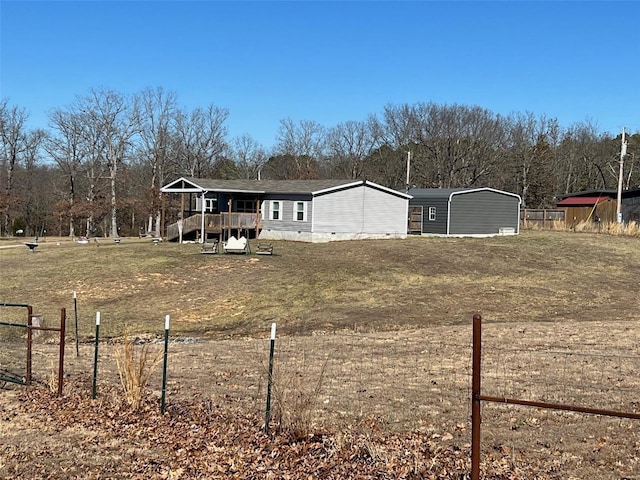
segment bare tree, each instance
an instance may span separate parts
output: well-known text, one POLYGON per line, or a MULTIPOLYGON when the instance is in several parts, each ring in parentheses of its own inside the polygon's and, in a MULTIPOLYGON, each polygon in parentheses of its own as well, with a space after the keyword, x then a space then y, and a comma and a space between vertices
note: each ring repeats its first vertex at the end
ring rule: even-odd
POLYGON ((224 123, 228 117, 228 110, 211 105, 205 109, 197 108, 191 112, 183 111, 178 111, 176 117, 176 123, 177 143, 175 147, 177 162, 176 169, 178 174, 194 177, 205 177, 211 174, 216 160, 225 152, 227 130, 224 123))
POLYGON ((151 203, 148 207, 149 213, 147 231, 155 231, 158 236, 161 232, 161 208, 160 201, 161 197, 160 190, 165 181, 165 171, 170 159, 172 144, 175 134, 176 94, 164 91, 160 86, 154 89, 146 89, 140 93, 141 125, 140 138, 141 136, 140 154, 150 170, 149 186, 151 203), (153 224, 155 214, 155 228, 153 224))
POLYGON ((232 140, 230 148, 230 157, 236 164, 238 173, 242 178, 251 179, 257 179, 261 177, 261 170, 267 160, 267 156, 265 151, 261 144, 260 144, 249 135, 245 134, 232 140))
POLYGON ((37 168, 40 157, 41 149, 43 142, 47 136, 47 132, 41 129, 29 131, 25 140, 24 163, 24 178, 22 191, 24 199, 23 212, 26 224, 37 232, 43 231, 46 227, 46 220, 47 214, 43 211, 42 206, 38 201, 39 196, 38 191, 42 190, 42 186, 39 182, 37 176, 37 168))
POLYGON ((4 183, 3 194, 0 198, 0 205, 3 217, 1 235, 8 235, 10 232, 11 214, 11 202, 13 190, 14 173, 16 168, 27 148, 27 135, 25 124, 28 116, 24 109, 9 104, 8 100, 4 99, 0 103, 0 159, 5 179, 4 183))
MULTIPOLYGON (((399 168, 410 152, 412 156, 410 182, 421 187, 467 187, 482 183, 488 183, 500 159, 505 146, 505 130, 502 120, 486 109, 475 107, 439 105, 431 103, 418 103, 414 105, 386 105, 381 120, 374 119, 372 123, 374 135, 381 145, 386 145, 390 150, 379 149, 378 152, 391 151, 396 153, 386 160, 396 162, 395 173, 405 178, 407 168, 399 168)), ((387 182, 401 186, 405 181, 389 178, 387 182)))
POLYGON ((456 105, 444 106, 433 104, 418 104, 414 107, 412 125, 415 130, 412 136, 416 144, 415 166, 417 179, 424 186, 453 187, 468 187, 488 182, 505 144, 505 133, 500 119, 486 109, 456 105))
POLYGON ((66 198, 61 207, 68 212, 69 236, 74 237, 76 233, 75 214, 78 197, 78 177, 80 173, 82 164, 90 153, 90 148, 86 141, 85 127, 83 123, 83 116, 77 112, 57 109, 49 114, 49 123, 54 133, 48 137, 44 145, 45 150, 58 166, 66 180, 66 198))
POLYGON ((83 111, 87 114, 90 127, 99 135, 98 153, 103 159, 109 171, 110 187, 111 187, 110 198, 111 213, 110 232, 111 236, 118 236, 117 211, 117 176, 120 165, 124 162, 127 155, 132 146, 133 138, 140 132, 140 114, 136 97, 130 100, 121 94, 111 90, 103 89, 91 89, 89 94, 82 99, 83 111))
POLYGON ((534 207, 541 207, 554 193, 548 184, 552 145, 550 133, 555 127, 556 121, 548 118, 543 115, 538 118, 531 112, 517 113, 510 117, 509 130, 509 145, 508 152, 512 160, 510 171, 514 179, 516 189, 523 199, 523 206, 534 207))
POLYGON ((348 121, 344 123, 339 124, 330 130, 328 136, 328 149, 332 172, 339 178, 344 178, 357 179, 362 178, 364 170, 364 162, 376 146, 377 142, 369 122, 348 121))
POLYGON ((373 142, 373 149, 363 163, 362 176, 383 185, 400 190, 405 188, 407 148, 410 144, 410 138, 404 135, 409 131, 394 123, 403 119, 395 118, 395 114, 401 115, 403 114, 392 105, 386 105, 382 120, 373 114, 368 118, 367 123, 371 133, 373 142), (390 117, 392 121, 392 127, 387 121, 390 117))
POLYGON ((290 119, 280 120, 280 127, 277 136, 277 143, 275 149, 278 155, 291 157, 295 171, 291 172, 289 178, 294 179, 310 179, 319 178, 321 174, 322 164, 325 157, 326 139, 326 129, 317 122, 305 120, 296 124, 290 119))

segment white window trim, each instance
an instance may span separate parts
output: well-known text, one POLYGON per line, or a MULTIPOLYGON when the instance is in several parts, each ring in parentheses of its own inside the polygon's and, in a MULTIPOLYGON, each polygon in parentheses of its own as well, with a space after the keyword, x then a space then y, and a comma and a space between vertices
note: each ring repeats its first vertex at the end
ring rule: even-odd
POLYGON ((304 201, 295 201, 294 203, 293 214, 293 221, 296 222, 307 222, 308 220, 308 202, 304 201), (303 204, 303 218, 302 220, 298 220, 297 216, 298 212, 298 206, 299 204, 303 204))
MULTIPOLYGON (((214 207, 216 203, 216 199, 210 198, 204 198, 204 209, 205 213, 210 213, 214 211, 214 207)), ((203 199, 202 197, 196 197, 196 209, 199 213, 200 212, 202 211, 203 199)))
POLYGON ((270 200, 269 213, 269 220, 277 221, 281 221, 282 219, 283 210, 282 205, 283 207, 283 203, 282 201, 278 201, 272 200, 271 202, 270 200), (279 218, 275 219, 274 216, 274 211, 277 211, 279 214, 279 218), (278 210, 274 209, 274 205, 278 204, 278 210))
POLYGON ((428 207, 428 217, 429 221, 435 221, 436 219, 436 207, 435 207, 431 206, 433 207, 428 207))

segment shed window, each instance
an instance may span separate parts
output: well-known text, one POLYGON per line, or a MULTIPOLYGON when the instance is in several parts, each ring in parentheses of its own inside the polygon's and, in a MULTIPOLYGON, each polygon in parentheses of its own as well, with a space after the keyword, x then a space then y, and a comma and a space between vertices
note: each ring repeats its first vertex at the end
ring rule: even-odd
POLYGON ((307 221, 307 202, 300 201, 295 203, 294 216, 293 220, 296 221, 307 221))
POLYGON ((281 202, 279 201, 271 201, 270 204, 270 214, 269 219, 272 220, 280 220, 281 218, 281 202))
POLYGON ((429 207, 428 213, 428 217, 429 221, 435 221, 436 219, 436 207, 429 207))

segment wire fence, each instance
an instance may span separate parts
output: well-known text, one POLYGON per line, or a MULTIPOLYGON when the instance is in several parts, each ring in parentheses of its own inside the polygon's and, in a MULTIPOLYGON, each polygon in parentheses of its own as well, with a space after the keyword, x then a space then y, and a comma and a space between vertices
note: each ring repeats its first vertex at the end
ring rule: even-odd
MULTIPOLYGON (((281 420, 288 414, 303 415, 311 430, 350 428, 370 421, 394 431, 413 430, 434 426, 461 449, 471 447, 472 339, 470 324, 405 331, 363 333, 349 332, 276 338, 274 365, 274 401, 282 408, 281 420)), ((593 322, 588 325, 524 324, 487 324, 483 335, 482 394, 640 413, 640 337, 624 322, 593 322)), ((548 478, 635 478, 631 472, 640 472, 640 421, 611 419, 545 409, 487 403, 483 408, 482 452, 497 452, 510 457, 512 463, 538 461, 551 471, 562 472, 548 478)), ((263 415, 267 388, 269 339, 246 338, 211 341, 172 337, 169 346, 167 405, 184 400, 205 399, 220 408, 232 404, 263 415)), ((98 397, 103 386, 120 384, 114 354, 119 341, 106 322, 108 334, 100 348, 98 375, 98 397)), ((67 355, 65 375, 84 384, 90 397, 94 346, 90 343, 81 343, 78 356, 67 355)), ((34 380, 46 383, 55 364, 58 346, 41 337, 34 344, 34 380)), ((161 372, 157 371, 150 385, 153 395, 159 399, 161 372)), ((138 338, 137 343, 155 343, 159 353, 163 347, 160 338, 138 338)))

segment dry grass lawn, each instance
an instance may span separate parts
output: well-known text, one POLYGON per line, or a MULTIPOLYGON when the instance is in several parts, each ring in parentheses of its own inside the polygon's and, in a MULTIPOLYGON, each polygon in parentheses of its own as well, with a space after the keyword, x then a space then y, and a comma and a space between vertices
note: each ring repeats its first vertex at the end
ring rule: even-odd
MULTIPOLYGON (((331 455, 345 454, 332 478, 356 478, 355 472, 379 471, 360 478, 468 478, 471 316, 480 311, 484 319, 484 393, 639 412, 640 330, 637 317, 640 254, 639 239, 598 234, 555 232, 525 232, 519 236, 484 239, 410 238, 404 241, 358 241, 315 245, 275 241, 274 257, 201 255, 197 245, 160 244, 126 238, 120 246, 104 240, 98 248, 50 238, 32 254, 23 246, 9 248, 11 241, 0 242, 0 302, 30 303, 52 326, 59 321, 59 308, 67 308, 69 326, 73 326, 73 290, 78 294, 81 356, 75 357, 73 330, 67 335, 67 403, 80 412, 86 407, 100 411, 121 396, 113 346, 127 328, 144 340, 160 339, 166 314, 172 315, 168 421, 179 421, 193 402, 223 411, 238 409, 257 418, 256 431, 263 412, 270 322, 278 322, 275 394, 285 416, 293 412, 310 434, 325 434, 322 453, 287 452, 306 465, 304 471, 316 479, 331 455), (87 400, 91 387, 95 311, 102 312, 101 334, 109 340, 101 346, 99 404, 87 400), (420 435, 423 444, 436 445, 408 470, 393 467, 408 461, 399 445, 416 440, 408 435, 420 435), (308 393, 310 400, 303 408, 294 403, 308 393), (365 448, 367 455, 346 453, 365 448)), ((204 476, 205 465, 172 454, 187 445, 150 443, 151 428, 162 428, 165 420, 145 414, 132 437, 131 428, 104 418, 95 424, 67 422, 64 404, 44 394, 26 401, 21 387, 8 387, 0 391, 0 433, 5 447, 0 447, 0 478, 286 478, 299 478, 303 471, 276 469, 257 475, 255 469, 272 461, 253 459, 252 470, 233 470, 215 438, 200 448, 226 468, 204 476)), ((604 418, 529 408, 484 404, 483 469, 488 478, 640 478, 640 426, 637 421, 604 418)), ((46 392, 57 351, 51 334, 45 334, 35 343, 34 374, 46 392)), ((0 360, 19 356, 20 342, 8 337, 6 331, 0 360)), ((151 409, 159 397, 160 377, 157 371, 151 382, 151 409)), ((12 318, 12 309, 0 308, 0 321, 12 318)))

